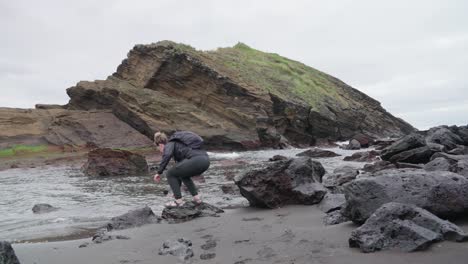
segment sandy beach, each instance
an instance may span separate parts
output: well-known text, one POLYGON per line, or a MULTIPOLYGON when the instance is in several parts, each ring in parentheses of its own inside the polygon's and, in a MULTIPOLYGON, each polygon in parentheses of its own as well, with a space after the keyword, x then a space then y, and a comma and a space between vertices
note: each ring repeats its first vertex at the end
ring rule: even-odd
MULTIPOLYGON (((349 233, 357 227, 349 222, 334 226, 325 226, 322 222, 323 213, 315 206, 290 206, 274 210, 264 210, 249 208, 229 210, 219 217, 199 218, 189 222, 178 224, 154 224, 111 233, 127 236, 129 240, 113 240, 98 244, 92 243, 90 238, 70 241, 42 243, 13 244, 13 246, 20 261, 24 264, 101 263, 149 263, 183 263, 177 257, 158 255, 158 251, 165 240, 174 240, 181 237, 191 240, 193 244, 194 257, 186 263, 296 263, 323 263, 338 264, 342 263, 379 264, 399 263, 426 264, 436 263, 453 264, 468 263, 468 243, 443 242, 434 244, 428 251, 409 253, 388 251, 366 254, 348 247, 349 233), (216 240, 216 246, 207 250, 200 248, 209 240, 216 240), (202 253, 216 253, 213 259, 205 260, 199 259, 202 253), (90 244, 86 247, 78 248, 85 242, 90 244)), ((468 233, 468 221, 455 222, 468 233)))

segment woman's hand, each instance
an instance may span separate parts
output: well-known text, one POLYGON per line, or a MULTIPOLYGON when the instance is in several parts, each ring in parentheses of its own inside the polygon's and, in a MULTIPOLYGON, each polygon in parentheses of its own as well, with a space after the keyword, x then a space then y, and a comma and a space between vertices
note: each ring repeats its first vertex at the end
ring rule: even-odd
POLYGON ((155 174, 153 180, 154 178, 154 182, 159 183, 160 183, 161 179, 161 176, 159 174, 155 174))

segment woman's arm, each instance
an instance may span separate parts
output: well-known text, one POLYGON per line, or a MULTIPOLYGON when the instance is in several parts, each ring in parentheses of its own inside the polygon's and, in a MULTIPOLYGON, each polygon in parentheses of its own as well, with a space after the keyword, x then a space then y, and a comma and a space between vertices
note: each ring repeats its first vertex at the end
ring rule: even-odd
POLYGON ((165 145, 164 149, 163 156, 158 168, 158 174, 162 174, 166 167, 169 162, 173 156, 174 148, 174 142, 169 142, 165 145))

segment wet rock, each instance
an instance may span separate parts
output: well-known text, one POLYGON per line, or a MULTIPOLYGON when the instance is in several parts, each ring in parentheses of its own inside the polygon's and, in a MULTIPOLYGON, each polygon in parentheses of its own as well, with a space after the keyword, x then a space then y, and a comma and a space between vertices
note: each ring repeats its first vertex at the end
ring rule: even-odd
POLYGON ((326 213, 329 213, 333 211, 339 210, 345 207, 346 201, 344 194, 337 193, 335 194, 331 193, 327 193, 322 200, 319 205, 319 209, 326 213))
POLYGON ((331 212, 326 214, 326 215, 323 219, 323 223, 326 225, 335 225, 350 221, 350 220, 343 212, 343 210, 336 210, 331 212))
POLYGON ((20 167, 16 164, 12 164, 10 167, 11 169, 18 168, 20 167))
POLYGON ((219 217, 219 214, 225 212, 219 208, 209 204, 205 203, 198 205, 192 202, 186 202, 183 206, 171 208, 165 208, 162 213, 162 218, 167 221, 171 223, 178 223, 188 221, 198 217, 205 217, 209 216, 214 217, 219 217))
POLYGON ((439 144, 444 146, 448 150, 456 149, 457 145, 462 145, 465 143, 464 142, 460 136, 454 133, 446 127, 442 126, 443 127, 435 127, 428 130, 426 138, 426 142, 434 143, 439 144))
POLYGON ((192 247, 192 242, 189 240, 182 238, 180 238, 174 241, 165 241, 159 250, 158 254, 161 255, 171 255, 175 256, 179 258, 179 260, 184 261, 191 259, 194 255, 194 253, 192 247))
POLYGON ((331 151, 319 149, 317 148, 313 148, 300 153, 295 156, 301 157, 320 158, 326 158, 340 156, 340 155, 331 151))
POLYGON ((428 163, 424 166, 424 169, 428 171, 450 171, 452 166, 455 163, 451 162, 445 158, 441 157, 438 158, 436 158, 428 163))
POLYGON ((242 195, 249 201, 250 205, 254 207, 275 208, 288 204, 315 204, 321 201, 326 192, 324 187, 320 183, 325 171, 322 165, 318 162, 306 157, 302 157, 284 161, 279 161, 269 164, 264 168, 251 171, 236 179, 236 183, 239 188, 242 195))
POLYGON ((371 150, 373 151, 362 152, 358 152, 354 153, 350 156, 346 156, 344 159, 344 161, 348 161, 365 162, 371 162, 376 160, 380 153, 377 151, 371 150))
POLYGON ((396 249, 408 252, 427 249, 432 243, 443 240, 460 241, 466 241, 468 237, 465 234, 459 227, 447 221, 441 219, 429 212, 416 206, 412 205, 397 203, 387 203, 381 207, 360 227, 352 232, 349 241, 350 247, 355 247, 359 248, 364 252, 372 252, 380 250, 396 249))
POLYGON ((144 175, 148 174, 148 165, 144 156, 123 150, 116 150, 105 148, 103 149, 96 149, 88 153, 88 159, 82 168, 82 171, 89 176, 119 176, 140 175, 144 175))
POLYGON ((150 207, 146 206, 145 207, 130 211, 120 216, 114 217, 110 221, 106 226, 108 231, 113 230, 118 230, 136 227, 141 226, 147 224, 158 223, 162 220, 154 214, 150 207))
POLYGON ((346 210, 346 214, 354 223, 362 223, 374 212, 382 205, 389 202, 398 202, 402 203, 413 204, 425 209, 438 216, 443 217, 459 216, 468 213, 468 179, 460 175, 450 172, 434 172, 417 169, 389 169, 370 174, 366 177, 357 179, 344 187, 344 193, 347 201, 346 210))
POLYGON ((14 250, 9 242, 4 241, 0 241, 0 264, 18 264, 20 263, 16 255, 14 250))
POLYGON ((410 150, 404 151, 392 156, 389 160, 391 162, 399 162, 415 164, 424 164, 430 161, 431 157, 434 153, 435 152, 428 147, 426 146, 422 146, 424 147, 415 148, 410 150))
POLYGON ((383 150, 381 154, 381 158, 384 160, 390 160, 391 157, 405 151, 425 146, 426 144, 424 136, 421 135, 416 133, 412 133, 412 134, 406 136, 398 140, 394 143, 388 147, 383 150))
POLYGON ((462 175, 468 178, 468 159, 464 160, 459 160, 457 163, 455 169, 454 167, 454 172, 458 174, 462 175))
POLYGON ((207 260, 212 259, 216 257, 216 254, 214 253, 203 253, 200 255, 200 259, 205 260, 207 260))
POLYGON ((452 162, 457 162, 460 160, 466 160, 468 159, 468 155, 453 155, 445 153, 439 152, 432 155, 431 160, 433 160, 440 157, 444 158, 452 162))
POLYGON ((354 139, 351 139, 348 144, 341 147, 342 149, 353 150, 357 150, 361 149, 361 145, 358 140, 354 139))
POLYGON ((48 204, 35 204, 32 209, 33 213, 37 214, 46 213, 58 210, 60 208, 53 207, 52 205, 48 204))
POLYGON ((80 248, 88 247, 89 245, 89 243, 87 242, 80 244, 79 247, 80 248))
MULTIPOLYGON (((448 127, 448 129, 460 137, 463 141, 463 145, 468 146, 468 125, 466 126, 452 126, 448 127)), ((467 152, 466 154, 468 154, 467 152)))
MULTIPOLYGON (((92 242, 94 242, 96 244, 100 244, 104 242, 116 239, 122 240, 126 240, 130 239, 129 237, 121 235, 111 235, 104 230, 99 230, 92 238, 92 242)), ((86 247, 87 245, 82 244, 80 247, 86 247)))
POLYGON ((323 185, 328 188, 337 187, 342 185, 355 179, 359 172, 357 169, 350 166, 344 166, 338 168, 334 170, 332 174, 325 174, 323 177, 323 185))
POLYGON ((280 155, 277 155, 273 156, 273 157, 268 160, 270 161, 274 161, 285 160, 289 159, 287 157, 280 155))

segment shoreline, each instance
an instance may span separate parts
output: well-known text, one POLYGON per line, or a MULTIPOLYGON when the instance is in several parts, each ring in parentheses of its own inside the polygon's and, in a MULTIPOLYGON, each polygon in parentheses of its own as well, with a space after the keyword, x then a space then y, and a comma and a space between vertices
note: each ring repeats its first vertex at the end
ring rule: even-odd
MULTIPOLYGON (((294 205, 272 210, 268 209, 244 208, 228 210, 219 217, 206 217, 179 224, 153 224, 131 229, 115 231, 108 234, 128 236, 129 240, 113 240, 98 244, 93 243, 90 238, 57 242, 12 244, 21 264, 88 263, 178 263, 178 257, 157 255, 164 241, 183 237, 192 241, 194 256, 189 263, 325 263, 333 263, 392 264, 397 263, 428 264, 444 262, 444 264, 457 264, 468 257, 468 243, 441 242, 433 245, 426 251, 408 253, 392 251, 385 251, 373 253, 362 253, 357 249, 349 248, 348 239, 350 234, 357 226, 349 222, 333 226, 325 226, 322 222, 322 218, 325 214, 315 206, 294 205), (207 250, 201 248, 208 240, 213 240, 217 242, 214 248, 207 250), (200 255, 204 253, 213 253, 217 255, 211 260, 201 260, 200 255), (85 243, 90 243, 86 247, 78 248, 85 243)), ((457 222, 464 231, 468 233, 468 218, 457 222)))

